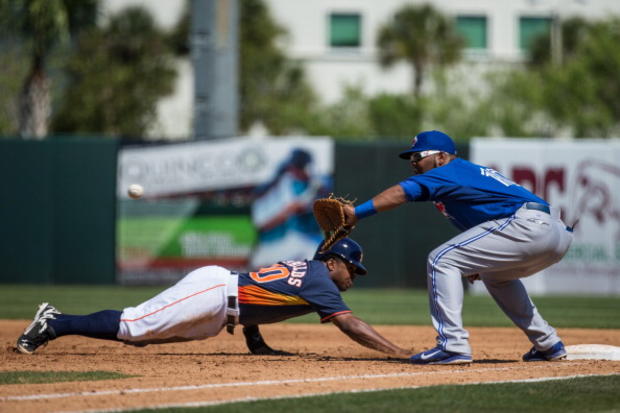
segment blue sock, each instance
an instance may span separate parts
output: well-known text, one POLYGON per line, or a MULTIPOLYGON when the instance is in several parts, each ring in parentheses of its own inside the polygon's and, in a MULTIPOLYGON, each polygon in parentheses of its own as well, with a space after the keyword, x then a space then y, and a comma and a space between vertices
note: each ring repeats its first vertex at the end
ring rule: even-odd
POLYGON ((119 329, 121 311, 113 310, 105 310, 88 315, 74 315, 64 314, 56 315, 56 318, 47 322, 50 327, 54 330, 56 337, 67 335, 78 335, 96 338, 119 341, 116 336, 119 329))

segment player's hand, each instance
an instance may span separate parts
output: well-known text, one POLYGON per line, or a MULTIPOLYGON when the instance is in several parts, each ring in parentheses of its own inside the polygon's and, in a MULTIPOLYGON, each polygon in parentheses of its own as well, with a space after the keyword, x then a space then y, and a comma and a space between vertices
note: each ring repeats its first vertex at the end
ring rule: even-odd
POLYGON ((466 276, 467 281, 471 284, 473 284, 475 280, 480 280, 480 275, 478 274, 471 274, 473 275, 466 276))
POLYGON ((291 356, 295 354, 288 352, 285 351, 272 349, 272 348, 265 344, 265 345, 251 349, 252 354, 259 355, 270 355, 291 356))
POLYGON ((403 349, 402 349, 396 354, 395 354, 392 356, 391 357, 399 359, 404 358, 404 359, 408 359, 415 354, 416 354, 413 350, 403 349))
POLYGON ((251 326, 245 326, 243 329, 243 333, 245 337, 246 343, 248 348, 252 354, 261 355, 294 355, 291 353, 284 351, 272 349, 271 347, 266 344, 261 334, 257 325, 253 325, 251 326))
POLYGON ((345 205, 344 204, 343 209, 345 216, 345 223, 347 227, 353 227, 357 223, 357 219, 355 215, 355 209, 353 205, 345 205))

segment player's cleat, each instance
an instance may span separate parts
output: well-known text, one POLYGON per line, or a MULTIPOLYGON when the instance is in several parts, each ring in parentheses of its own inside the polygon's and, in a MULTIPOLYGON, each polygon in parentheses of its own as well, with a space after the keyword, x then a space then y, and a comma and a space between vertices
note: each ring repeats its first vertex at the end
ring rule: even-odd
POLYGON ((473 360, 471 355, 464 354, 446 351, 436 346, 435 348, 416 354, 410 357, 410 362, 414 364, 436 364, 440 365, 457 364, 470 364, 473 360))
POLYGON ((527 362, 536 361, 558 361, 566 358, 567 354, 563 342, 559 341, 549 349, 542 351, 538 350, 533 347, 530 351, 523 355, 522 359, 527 362))
POLYGON ((27 327, 19 338, 16 345, 18 352, 25 354, 32 354, 39 346, 46 345, 49 340, 57 337, 53 329, 48 325, 47 321, 51 319, 56 319, 55 315, 61 314, 56 308, 46 303, 42 303, 39 307, 35 315, 32 323, 27 327))

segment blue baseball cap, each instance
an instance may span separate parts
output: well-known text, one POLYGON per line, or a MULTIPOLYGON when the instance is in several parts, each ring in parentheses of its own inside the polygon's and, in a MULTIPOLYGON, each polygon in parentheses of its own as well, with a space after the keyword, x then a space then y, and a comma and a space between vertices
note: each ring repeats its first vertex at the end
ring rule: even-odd
POLYGON ((411 154, 411 153, 429 150, 437 150, 451 154, 456 154, 457 152, 454 142, 451 137, 444 133, 436 130, 429 131, 420 132, 415 138, 414 136, 410 149, 407 150, 399 154, 399 157, 403 159, 409 159, 411 154))

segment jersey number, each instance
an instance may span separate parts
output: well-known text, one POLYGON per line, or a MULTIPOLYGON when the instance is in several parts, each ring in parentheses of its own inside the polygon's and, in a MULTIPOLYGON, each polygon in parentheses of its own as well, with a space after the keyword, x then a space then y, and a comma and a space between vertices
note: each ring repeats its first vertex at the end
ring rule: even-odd
POLYGON ((262 268, 257 272, 250 272, 249 275, 255 282, 260 283, 265 283, 275 281, 289 276, 290 272, 288 268, 283 266, 276 265, 276 266, 262 268))
POLYGON ((493 179, 499 182, 507 187, 509 186, 516 185, 516 183, 512 181, 493 169, 489 168, 480 168, 481 175, 492 178, 493 179))

